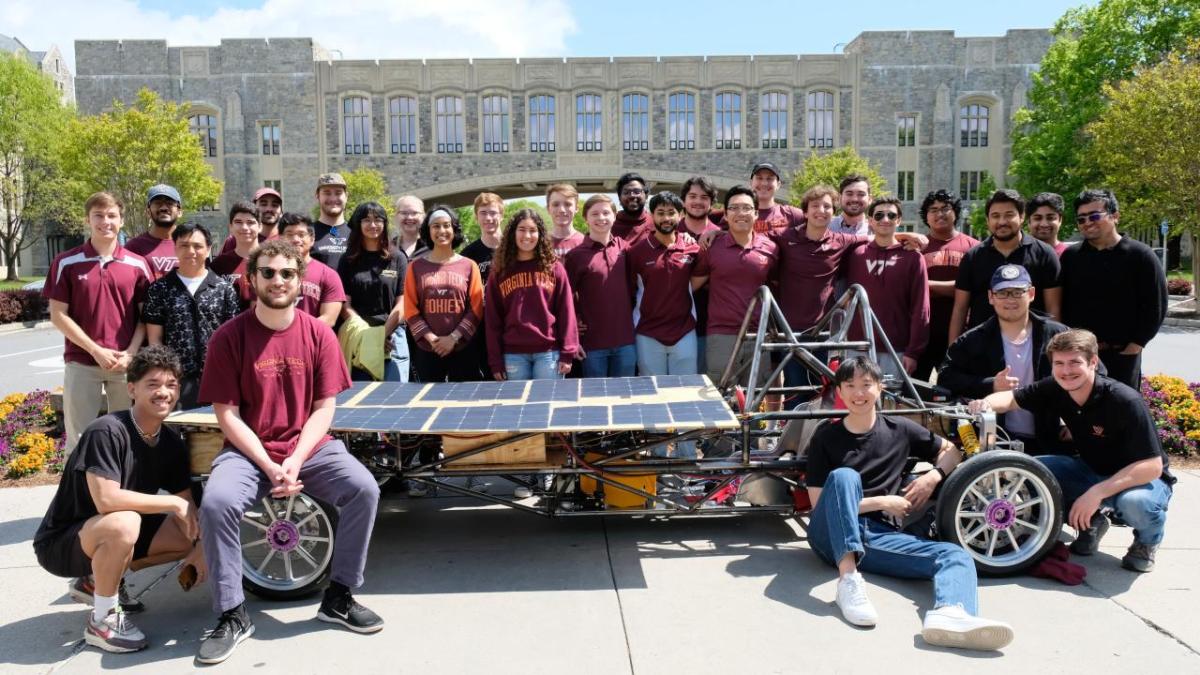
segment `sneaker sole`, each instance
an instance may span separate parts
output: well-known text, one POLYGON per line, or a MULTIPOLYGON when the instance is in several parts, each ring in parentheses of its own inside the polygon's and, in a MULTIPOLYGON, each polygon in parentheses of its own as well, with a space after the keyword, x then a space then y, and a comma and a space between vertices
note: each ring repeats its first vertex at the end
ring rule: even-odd
POLYGON ((366 627, 353 625, 346 620, 334 615, 329 615, 320 610, 317 615, 317 619, 323 622, 341 625, 346 628, 354 632, 361 634, 370 634, 378 632, 383 629, 384 625, 382 622, 376 625, 366 627))
POLYGON ((1014 637, 1012 629, 1004 626, 987 626, 964 631, 954 631, 946 629, 936 628, 926 629, 922 631, 923 640, 931 645, 945 647, 986 651, 1001 649, 1011 643, 1014 637))
POLYGON ((140 651, 144 649, 148 646, 148 642, 144 643, 139 646, 129 647, 120 646, 106 641, 100 636, 89 631, 85 630, 84 640, 86 644, 93 646, 110 653, 130 653, 140 651))
POLYGON ((198 663, 210 665, 220 663, 228 659, 236 649, 236 647, 254 634, 255 628, 252 623, 246 632, 245 631, 228 651, 221 655, 216 657, 202 657, 198 654, 195 658, 198 663))
POLYGON ((1121 566, 1127 570, 1139 573, 1148 573, 1154 569, 1154 564, 1150 562, 1149 566, 1139 567, 1123 560, 1121 566))

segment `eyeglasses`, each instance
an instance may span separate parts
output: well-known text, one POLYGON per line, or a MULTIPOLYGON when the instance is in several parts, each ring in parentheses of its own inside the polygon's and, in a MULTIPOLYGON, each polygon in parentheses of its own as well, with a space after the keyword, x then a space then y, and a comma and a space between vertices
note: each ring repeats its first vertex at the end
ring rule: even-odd
POLYGON ((298 277, 298 270, 295 268, 282 268, 278 269, 269 267, 262 267, 257 270, 259 274, 263 279, 270 280, 274 278, 277 274, 285 281, 292 281, 298 277))
POLYGON ((898 221, 900 218, 900 214, 893 212, 877 212, 873 215, 873 219, 878 222, 883 221, 898 221))
POLYGON ((398 211, 397 215, 404 218, 423 218, 424 214, 418 211, 398 211))
POLYGON ((747 213, 752 212, 757 210, 754 205, 731 205, 726 207, 726 212, 739 213, 747 213))
POLYGON ((953 212, 953 207, 948 205, 943 207, 932 208, 928 209, 927 213, 937 215, 944 215, 953 212))
POLYGON ((621 195, 626 196, 636 196, 645 194, 645 189, 630 188, 621 190, 621 195))
POLYGON ((1095 222, 1108 215, 1106 211, 1098 211, 1084 214, 1078 214, 1075 219, 1077 225, 1083 224, 1086 222, 1095 222))
POLYGON ((1008 288, 997 291, 993 291, 993 295, 997 298, 1006 299, 1017 299, 1025 296, 1028 291, 1028 287, 1017 287, 1015 288, 1008 288))

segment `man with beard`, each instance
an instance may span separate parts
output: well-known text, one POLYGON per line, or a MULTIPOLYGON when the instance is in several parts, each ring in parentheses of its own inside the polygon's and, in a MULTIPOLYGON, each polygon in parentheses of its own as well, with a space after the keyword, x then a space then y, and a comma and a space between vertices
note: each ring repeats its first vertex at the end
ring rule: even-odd
POLYGON ((1036 238, 1051 246, 1060 257, 1070 244, 1059 241, 1058 236, 1061 227, 1064 208, 1063 198, 1058 193, 1044 192, 1036 195, 1028 202, 1027 209, 1029 216, 1029 232, 1036 238))
POLYGON ((1140 388, 1142 350, 1157 333, 1165 318, 1168 298, 1165 275, 1159 259, 1145 244, 1119 234, 1117 228, 1120 216, 1116 197, 1111 191, 1090 189, 1081 192, 1074 202, 1077 226, 1084 237, 1083 243, 1069 248, 1062 255, 1063 322, 1072 327, 1093 331, 1099 341, 1099 357, 1108 370, 1108 376, 1136 390, 1140 388))
MULTIPOLYGON (((682 223, 687 232, 698 241, 706 231, 721 231, 716 223, 723 219, 713 215, 712 207, 717 197, 716 187, 704 176, 691 176, 681 187, 680 196, 683 202, 683 216, 682 223)), ((697 372, 706 372, 705 354, 708 311, 709 289, 707 285, 692 292, 692 300, 695 307, 697 367, 697 372)))
POLYGON ((339 173, 326 173, 318 177, 316 193, 320 214, 317 221, 314 225, 316 238, 312 246, 311 256, 333 270, 338 269, 341 257, 346 251, 348 233, 345 227, 345 209, 347 204, 348 196, 345 180, 339 173))
POLYGON ((929 340, 913 374, 917 379, 927 381, 934 369, 940 365, 946 354, 949 326, 954 305, 955 285, 959 266, 966 252, 979 243, 976 239, 958 230, 957 226, 961 211, 961 199, 944 189, 928 192, 923 200, 920 209, 920 217, 929 229, 928 243, 922 251, 927 267, 930 304, 929 340))
POLYGON ((397 199, 395 205, 398 228, 398 233, 393 242, 398 250, 403 251, 410 261, 414 259, 428 249, 420 238, 420 229, 425 217, 424 205, 422 200, 412 195, 406 195, 397 199))
POLYGON ((578 208, 578 191, 573 185, 562 183, 549 186, 546 193, 546 201, 547 209, 551 217, 552 225, 549 236, 553 252, 561 262, 572 249, 585 242, 585 236, 574 229, 574 218, 578 208))
MULTIPOLYGON (((504 209, 503 199, 495 193, 485 192, 478 194, 473 203, 474 214, 480 229, 480 237, 462 249, 461 255, 476 262, 479 269, 482 283, 486 285, 495 250, 500 245, 500 230, 504 209)), ((492 371, 487 364, 487 346, 484 323, 480 322, 468 348, 476 354, 481 373, 486 373, 489 379, 492 371)))
POLYGON ((648 194, 645 180, 639 174, 631 172, 622 175, 618 180, 616 186, 619 201, 622 208, 617 214, 612 229, 612 235, 632 243, 651 232, 654 226, 654 221, 651 214, 645 207, 648 194))
POLYGON ((964 330, 980 325, 994 314, 987 293, 994 270, 1005 264, 1022 265, 1029 273, 1036 291, 1033 309, 1050 314, 1057 321, 1061 315, 1062 291, 1059 280, 1060 267, 1058 257, 1052 248, 1035 238, 1022 235, 1022 225, 1025 202, 1015 190, 1001 189, 991 194, 985 205, 990 236, 964 254, 959 267, 955 287, 955 296, 947 340, 952 344, 964 330))
POLYGON ((227 660, 238 644, 253 634, 254 628, 244 604, 240 522, 245 511, 268 496, 286 498, 302 491, 337 510, 338 524, 333 553, 331 579, 317 614, 318 620, 339 624, 358 633, 375 633, 383 628, 383 619, 354 600, 351 589, 360 587, 380 491, 371 473, 328 433, 334 416, 336 395, 350 387, 349 373, 331 328, 295 307, 305 269, 305 255, 281 238, 263 243, 248 260, 248 271, 257 299, 255 306, 219 328, 210 345, 199 397, 212 405, 228 446, 215 459, 199 513, 205 556, 213 579, 212 604, 219 617, 216 627, 201 643, 196 661, 207 665, 227 660))
POLYGON ((859 174, 852 174, 842 179, 839 185, 840 199, 842 214, 834 218, 828 227, 833 233, 853 234, 863 236, 868 236, 870 231, 866 216, 866 209, 871 200, 868 178, 859 174))
MULTIPOLYGON (((347 300, 341 280, 336 271, 310 257, 314 238, 314 225, 306 215, 285 212, 280 221, 280 239, 287 241, 301 253, 305 261, 305 273, 301 281, 298 295, 297 308, 306 313, 318 318, 332 328, 339 318, 343 305, 347 300)), ((247 268, 247 277, 252 276, 247 268)))
POLYGON ((769 234, 778 230, 803 224, 805 220, 803 212, 799 209, 790 205, 776 203, 775 196, 781 184, 782 177, 777 167, 769 162, 760 162, 752 168, 750 184, 756 199, 757 210, 754 225, 754 233, 769 234))
POLYGON ((143 257, 149 265, 153 281, 161 278, 179 264, 175 254, 175 246, 171 236, 177 221, 181 215, 181 198, 177 190, 170 185, 158 184, 148 190, 146 211, 150 222, 149 230, 126 242, 125 249, 143 257))

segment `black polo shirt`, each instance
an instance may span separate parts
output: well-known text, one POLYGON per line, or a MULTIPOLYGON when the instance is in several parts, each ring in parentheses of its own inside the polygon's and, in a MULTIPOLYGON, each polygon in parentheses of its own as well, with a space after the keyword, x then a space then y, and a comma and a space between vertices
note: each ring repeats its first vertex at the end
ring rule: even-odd
POLYGON ((1109 476, 1135 462, 1159 456, 1163 459, 1162 479, 1171 485, 1176 481, 1168 469, 1169 460, 1160 443, 1150 411, 1138 392, 1124 384, 1097 373, 1091 393, 1083 405, 1077 405, 1068 392, 1060 387, 1051 376, 1014 391, 1015 402, 1023 409, 1033 411, 1048 410, 1059 416, 1070 430, 1075 448, 1082 460, 1099 475, 1109 476))
POLYGON ((823 488, 830 472, 841 467, 849 467, 860 474, 864 497, 899 495, 904 476, 904 469, 909 456, 933 463, 942 445, 942 438, 908 418, 879 414, 871 430, 861 434, 849 431, 841 420, 832 420, 821 425, 815 432, 807 450, 806 485, 823 488))
POLYGON ((1063 322, 1072 327, 1088 329, 1096 335, 1098 340, 1119 350, 1130 342, 1144 346, 1157 334, 1166 316, 1167 304, 1167 285, 1161 262, 1148 246, 1127 236, 1108 249, 1098 249, 1086 242, 1068 248, 1062 255, 1063 322))
POLYGON ((1024 266, 1028 270, 1036 291, 1033 308, 1045 313, 1044 294, 1045 289, 1059 288, 1060 262, 1053 248, 1029 235, 1023 233, 1021 241, 1017 248, 1007 257, 993 246, 994 238, 989 236, 964 254, 959 267, 955 287, 971 294, 967 329, 980 325, 995 313, 987 299, 992 276, 996 269, 1005 264, 1016 264, 1024 266))

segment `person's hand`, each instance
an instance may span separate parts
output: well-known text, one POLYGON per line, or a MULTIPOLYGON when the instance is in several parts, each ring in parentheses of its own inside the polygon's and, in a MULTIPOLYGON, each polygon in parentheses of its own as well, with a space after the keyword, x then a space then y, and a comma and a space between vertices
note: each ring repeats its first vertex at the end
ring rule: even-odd
POLYGON ((889 496, 880 497, 881 511, 898 519, 901 519, 908 515, 913 505, 904 497, 896 495, 887 495, 889 496))
POLYGON ((907 355, 901 355, 901 362, 905 372, 911 375, 915 370, 917 366, 917 360, 907 355))
POLYGON ((558 373, 562 375, 566 375, 571 371, 572 365, 570 362, 564 363, 560 362, 557 369, 558 373))
POLYGON ((1089 488, 1083 495, 1076 499, 1070 511, 1068 519, 1069 524, 1078 531, 1086 530, 1090 525, 1092 517, 1099 508, 1102 501, 1102 497, 1089 488))
POLYGON ((97 347, 95 351, 90 354, 98 365, 105 370, 113 370, 117 365, 120 359, 122 353, 117 351, 102 347, 97 347))
POLYGON ((897 233, 897 239, 901 241, 902 246, 905 250, 921 252, 927 247, 929 242, 928 238, 923 235, 916 233, 897 233))
POLYGON ((283 463, 279 465, 281 477, 279 483, 274 486, 271 492, 273 496, 280 498, 295 495, 302 491, 303 485, 299 478, 299 473, 302 463, 298 460, 296 455, 292 455, 285 459, 283 463))
POLYGON ((1140 354, 1142 350, 1142 346, 1138 345, 1135 343, 1128 343, 1119 353, 1122 355, 1135 355, 1140 354))
POLYGON ((190 565, 195 569, 196 573, 195 583, 202 583, 206 580, 208 571, 206 561, 201 547, 197 545, 192 548, 191 552, 184 558, 183 562, 185 566, 190 565))
POLYGON ((587 358, 586 352, 582 346, 580 346, 576 355, 576 359, 583 360, 587 358))
POLYGON ((435 337, 429 340, 434 352, 441 357, 446 357, 453 351, 457 343, 456 339, 451 335, 435 337))
POLYGON ((1011 366, 1006 365, 1004 369, 996 374, 993 384, 993 390, 997 392, 1014 390, 1019 384, 1019 379, 1013 376, 1011 366))
POLYGON ((199 530, 196 512, 191 502, 184 498, 172 495, 173 499, 170 514, 175 518, 180 529, 186 538, 190 541, 194 541, 199 536, 199 530))
POLYGON ((721 230, 707 230, 701 234, 698 241, 701 248, 706 250, 719 235, 724 234, 721 230))
POLYGON ((1064 425, 1059 428, 1058 439, 1065 442, 1071 442, 1073 438, 1069 428, 1064 425))
POLYGON ((968 402, 967 407, 968 411, 973 415, 976 415, 991 410, 991 406, 986 399, 979 399, 968 402))
POLYGON ((115 372, 126 372, 132 360, 132 355, 126 352, 117 352, 118 356, 116 364, 110 369, 115 372))
POLYGON ((492 373, 494 380, 499 381, 503 381, 507 380, 507 376, 505 371, 493 371, 492 373))
POLYGON ((908 500, 913 508, 919 508, 927 502, 937 485, 941 480, 941 476, 935 469, 927 472, 910 483, 905 487, 903 497, 908 500))

